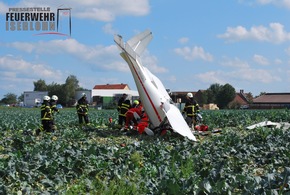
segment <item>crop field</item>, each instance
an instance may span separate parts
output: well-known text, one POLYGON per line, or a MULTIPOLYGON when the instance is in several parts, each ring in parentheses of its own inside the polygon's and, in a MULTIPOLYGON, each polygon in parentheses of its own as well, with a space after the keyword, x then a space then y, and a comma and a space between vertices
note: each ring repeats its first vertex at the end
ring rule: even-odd
POLYGON ((275 122, 290 122, 290 110, 234 110, 202 111, 204 123, 209 126, 209 130, 220 129, 222 133, 210 133, 206 136, 196 135, 199 142, 193 142, 175 133, 168 132, 165 136, 157 135, 152 136, 144 135, 124 135, 113 125, 109 125, 109 117, 113 117, 113 123, 117 123, 117 112, 113 110, 102 110, 90 109, 89 116, 91 122, 90 126, 79 126, 76 111, 72 108, 61 109, 56 116, 57 131, 51 134, 43 133, 37 136, 33 133, 40 125, 40 108, 6 108, 0 107, 0 194, 109 194, 113 195, 158 194, 280 194, 290 194, 290 129, 282 129, 266 127, 260 127, 249 131, 245 127, 268 120, 275 122))

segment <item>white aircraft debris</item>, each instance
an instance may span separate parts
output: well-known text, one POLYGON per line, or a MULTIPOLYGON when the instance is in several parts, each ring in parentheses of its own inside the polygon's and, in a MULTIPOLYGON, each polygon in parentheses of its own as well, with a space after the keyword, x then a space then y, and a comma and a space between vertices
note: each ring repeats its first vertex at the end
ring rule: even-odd
POLYGON ((285 130, 290 128, 290 123, 284 122, 277 122, 266 121, 262 122, 246 127, 246 129, 250 130, 260 127, 269 127, 280 128, 278 129, 282 128, 284 130, 285 130))

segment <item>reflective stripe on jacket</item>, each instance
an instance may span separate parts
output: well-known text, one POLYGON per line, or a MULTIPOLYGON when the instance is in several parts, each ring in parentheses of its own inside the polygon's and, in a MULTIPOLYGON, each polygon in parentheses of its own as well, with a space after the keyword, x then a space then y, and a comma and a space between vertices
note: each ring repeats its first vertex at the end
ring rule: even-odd
POLYGON ((198 112, 199 114, 199 105, 195 102, 197 101, 192 100, 188 100, 190 101, 187 101, 183 110, 182 113, 186 114, 186 116, 191 117, 195 116, 198 112))
POLYGON ((87 114, 88 112, 88 105, 77 105, 77 113, 80 114, 87 114))
POLYGON ((119 115, 122 116, 126 116, 126 113, 130 108, 131 107, 130 102, 131 101, 127 100, 121 104, 120 111, 119 115))
POLYGON ((52 120, 52 115, 51 108, 49 102, 45 102, 41 105, 40 109, 41 107, 41 120, 52 120))
POLYGON ((88 114, 89 107, 87 106, 89 106, 88 101, 84 98, 80 98, 78 101, 78 103, 76 107, 78 115, 79 114, 85 115, 88 114))
POLYGON ((187 116, 191 117, 195 115, 194 109, 195 111, 195 106, 193 105, 189 105, 185 107, 185 112, 187 116))
POLYGON ((58 108, 56 107, 56 103, 57 102, 54 101, 50 102, 51 108, 52 117, 54 114, 54 113, 59 112, 58 108))

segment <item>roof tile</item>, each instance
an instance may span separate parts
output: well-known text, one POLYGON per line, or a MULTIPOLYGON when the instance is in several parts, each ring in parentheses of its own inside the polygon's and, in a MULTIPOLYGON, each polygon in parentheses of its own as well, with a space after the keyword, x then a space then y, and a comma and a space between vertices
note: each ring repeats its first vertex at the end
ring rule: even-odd
POLYGON ((95 85, 93 89, 102 89, 102 90, 106 89, 110 90, 111 89, 125 89, 130 87, 126 84, 107 84, 105 85, 95 85))
POLYGON ((258 97, 253 100, 253 103, 290 103, 290 93, 267 93, 258 97))

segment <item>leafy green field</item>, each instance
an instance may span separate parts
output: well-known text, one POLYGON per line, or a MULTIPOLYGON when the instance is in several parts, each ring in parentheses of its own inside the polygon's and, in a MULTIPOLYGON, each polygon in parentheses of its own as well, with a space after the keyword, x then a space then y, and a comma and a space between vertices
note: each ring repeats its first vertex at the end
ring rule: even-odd
POLYGON ((198 137, 199 142, 192 142, 176 134, 162 136, 130 135, 124 135, 113 127, 108 127, 108 118, 113 117, 115 123, 117 119, 117 112, 110 110, 97 110, 91 109, 89 114, 92 124, 88 127, 80 127, 77 123, 77 117, 75 109, 62 109, 56 117, 58 131, 52 135, 44 133, 38 136, 33 135, 40 123, 40 109, 10 108, 0 108, 0 194, 113 194, 227 194, 283 194, 290 193, 290 131, 272 128, 262 127, 252 130, 245 130, 247 126, 267 120, 274 122, 290 122, 290 110, 235 110, 203 111, 203 117, 210 130, 217 129, 222 129, 222 133, 212 134, 198 137))

